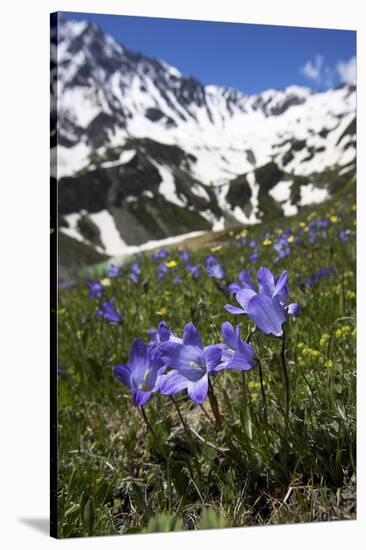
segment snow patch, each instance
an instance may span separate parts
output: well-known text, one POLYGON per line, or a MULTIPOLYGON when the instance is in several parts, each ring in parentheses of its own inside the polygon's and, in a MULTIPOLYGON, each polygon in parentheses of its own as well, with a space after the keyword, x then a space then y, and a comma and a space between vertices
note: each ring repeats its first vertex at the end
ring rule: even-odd
POLYGON ((288 201, 291 191, 292 181, 279 181, 269 192, 269 193, 275 200, 279 202, 288 201))
POLYGON ((89 218, 93 221, 98 228, 100 233, 100 237, 103 244, 105 252, 109 255, 117 255, 125 248, 126 244, 121 237, 119 232, 117 228, 113 217, 108 210, 104 210, 93 214, 89 214, 89 218))
POLYGON ((301 198, 299 204, 303 206, 314 204, 318 204, 322 202, 328 198, 329 194, 327 190, 316 187, 314 183, 309 184, 300 186, 301 198))

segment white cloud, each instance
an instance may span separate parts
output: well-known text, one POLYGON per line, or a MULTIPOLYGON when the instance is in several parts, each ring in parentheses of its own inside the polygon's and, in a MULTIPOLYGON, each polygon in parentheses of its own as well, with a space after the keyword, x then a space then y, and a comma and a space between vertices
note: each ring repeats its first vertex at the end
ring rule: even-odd
POLYGON ((303 75, 307 78, 314 81, 319 82, 321 79, 322 65, 323 67, 324 57, 318 54, 315 58, 314 64, 312 61, 308 61, 300 70, 303 75))
POLYGON ((336 70, 340 77, 341 81, 347 84, 356 84, 356 57, 352 57, 349 61, 342 61, 338 62, 336 66, 336 70))
POLYGON ((317 54, 314 60, 307 61, 300 69, 301 75, 317 84, 328 88, 334 86, 339 80, 343 83, 352 84, 356 83, 356 58, 353 57, 347 61, 340 61, 333 67, 326 64, 324 56, 317 54))

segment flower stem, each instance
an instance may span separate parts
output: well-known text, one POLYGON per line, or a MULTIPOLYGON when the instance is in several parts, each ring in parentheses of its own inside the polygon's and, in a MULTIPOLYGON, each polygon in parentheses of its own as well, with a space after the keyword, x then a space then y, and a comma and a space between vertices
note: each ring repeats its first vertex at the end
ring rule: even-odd
POLYGON ((140 410, 145 423, 148 429, 151 433, 155 441, 157 441, 157 438, 155 433, 147 417, 146 412, 143 406, 139 407, 139 411, 140 410))
POLYGON ((257 356, 257 360, 259 369, 259 376, 260 380, 261 392, 263 403, 264 416, 264 420, 267 425, 268 422, 267 411, 267 407, 266 398, 263 380, 263 374, 262 365, 260 360, 257 356))
POLYGON ((283 372, 285 389, 285 416, 286 430, 288 430, 289 409, 290 393, 289 380, 287 364, 285 353, 286 351, 286 333, 284 330, 281 340, 281 347, 280 354, 281 364, 283 372))
POLYGON ((213 387, 210 379, 208 379, 209 384, 209 388, 208 395, 212 411, 214 415, 216 423, 218 429, 221 429, 221 418, 218 405, 217 399, 213 389, 213 387))
POLYGON ((192 440, 192 435, 189 428, 186 423, 182 415, 178 404, 174 397, 171 395, 170 394, 170 398, 173 403, 175 408, 177 412, 181 423, 190 441, 192 440))

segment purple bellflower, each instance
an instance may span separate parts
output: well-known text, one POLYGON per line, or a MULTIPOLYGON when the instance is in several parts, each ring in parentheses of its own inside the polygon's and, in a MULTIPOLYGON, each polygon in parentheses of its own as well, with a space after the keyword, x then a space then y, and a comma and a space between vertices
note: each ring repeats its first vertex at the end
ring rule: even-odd
POLYGON ((349 238, 351 233, 350 230, 342 230, 339 232, 338 239, 341 241, 347 241, 349 238))
POLYGON ((225 310, 235 315, 242 314, 247 314, 254 321, 258 328, 266 334, 272 334, 275 336, 282 336, 283 333, 282 326, 286 321, 289 314, 296 317, 299 313, 300 305, 292 303, 287 305, 289 292, 287 282, 287 271, 283 271, 280 277, 277 280, 268 268, 262 267, 258 271, 257 275, 258 283, 258 292, 250 288, 248 288, 238 291, 235 296, 237 301, 241 307, 236 307, 229 304, 225 305, 225 310))
POLYGON ((244 271, 244 270, 239 272, 238 277, 237 276, 238 281, 236 282, 231 283, 228 288, 230 293, 230 294, 234 294, 240 290, 244 289, 245 288, 250 288, 254 289, 253 283, 252 283, 251 279, 251 275, 252 269, 249 269, 244 271))
POLYGON ((192 264, 188 262, 186 263, 186 267, 191 274, 193 278, 197 279, 200 277, 202 270, 202 269, 200 266, 192 264))
POLYGON ((115 374, 119 381, 126 385, 132 391, 133 403, 135 407, 142 407, 147 403, 153 393, 159 390, 162 379, 162 375, 166 368, 157 355, 151 353, 142 340, 135 339, 132 346, 129 360, 127 364, 118 364, 113 369, 115 374))
POLYGON ((189 261, 189 254, 187 250, 184 250, 180 252, 180 256, 183 261, 184 263, 185 261, 185 263, 189 261))
POLYGON ((247 371, 251 369, 255 366, 254 353, 252 346, 244 342, 240 337, 240 326, 238 325, 235 330, 230 322, 224 322, 222 326, 222 334, 226 344, 222 348, 222 355, 220 363, 215 369, 215 371, 226 369, 232 369, 242 371, 247 371))
POLYGON ((212 255, 211 255, 206 258, 206 269, 209 276, 210 277, 217 279, 224 279, 225 275, 224 271, 221 265, 218 261, 216 257, 212 255))
POLYGON ((105 288, 99 281, 94 281, 90 280, 87 282, 88 290, 89 288, 88 298, 101 298, 102 293, 104 292, 105 288))
POLYGON ((139 264, 136 262, 135 262, 130 265, 130 272, 128 276, 128 277, 132 282, 137 283, 139 282, 139 277, 141 273, 141 270, 139 264))
POLYGON ((110 278, 115 278, 120 277, 122 273, 122 269, 121 266, 116 266, 115 264, 111 264, 106 270, 106 275, 110 278))
POLYGON ((160 263, 158 267, 157 279, 159 280, 163 280, 166 276, 166 275, 169 271, 169 269, 166 265, 166 261, 165 263, 164 261, 160 263))
POLYGON ((185 325, 182 343, 174 342, 169 341, 161 344, 159 348, 161 359, 165 362, 166 366, 172 369, 164 378, 160 388, 161 395, 171 395, 186 389, 191 400, 198 404, 202 404, 207 397, 208 389, 208 375, 214 372, 220 361, 222 353, 222 345, 211 345, 203 347, 200 334, 191 322, 185 325))
POLYGON ((151 339, 148 345, 148 347, 152 349, 164 342, 171 341, 181 343, 184 341, 180 338, 175 336, 174 335, 171 329, 170 329, 165 321, 161 321, 158 325, 158 330, 150 329, 146 330, 146 332, 150 337, 151 339))
POLYGON ((116 310, 113 304, 113 299, 110 299, 112 300, 102 302, 102 306, 101 309, 97 309, 95 314, 103 318, 111 323, 116 324, 120 323, 122 321, 122 317, 120 313, 116 310))
POLYGON ((157 260, 162 259, 168 256, 168 250, 165 248, 163 248, 159 250, 152 254, 152 258, 153 260, 157 260))

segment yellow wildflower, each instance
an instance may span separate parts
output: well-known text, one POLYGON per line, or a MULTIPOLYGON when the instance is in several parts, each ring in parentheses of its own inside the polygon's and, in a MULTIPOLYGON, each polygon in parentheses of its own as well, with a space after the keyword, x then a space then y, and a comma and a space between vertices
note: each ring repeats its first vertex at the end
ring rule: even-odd
POLYGON ((272 244, 272 240, 268 239, 266 239, 261 243, 265 246, 270 246, 272 244))
POLYGON ((103 286, 107 287, 111 286, 111 280, 108 278, 106 278, 100 281, 103 286))
POLYGON ((171 268, 173 268, 177 266, 177 262, 175 260, 171 260, 165 263, 166 267, 170 269, 171 268))
POLYGON ((215 253, 220 251, 222 247, 221 245, 217 245, 219 246, 212 247, 211 250, 212 253, 215 253))
POLYGON ((167 311, 168 310, 164 307, 163 306, 160 310, 155 312, 157 315, 162 316, 166 315, 167 311))

